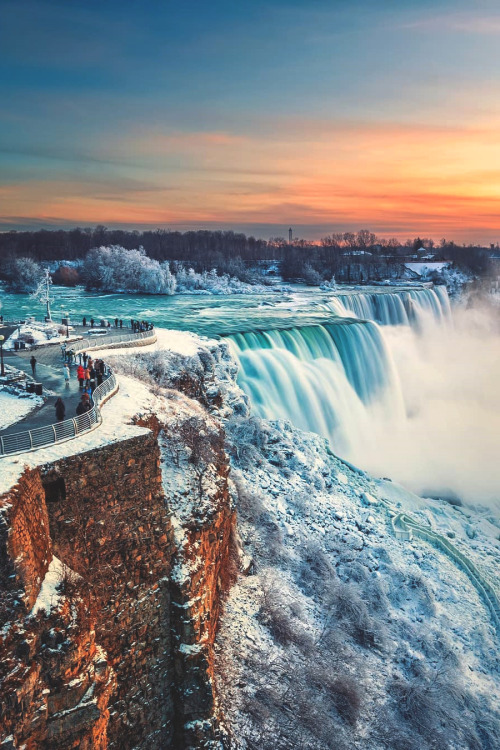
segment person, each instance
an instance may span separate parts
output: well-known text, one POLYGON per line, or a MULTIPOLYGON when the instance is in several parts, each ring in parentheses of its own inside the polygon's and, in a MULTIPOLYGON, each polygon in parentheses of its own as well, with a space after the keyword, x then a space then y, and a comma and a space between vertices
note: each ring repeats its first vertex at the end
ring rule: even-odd
POLYGON ((95 319, 91 318, 90 323, 90 324, 93 329, 94 325, 94 320, 95 319))
POLYGON ((85 368, 87 365, 88 356, 86 352, 84 352, 83 355, 83 367, 85 368))
POLYGON ((86 327, 86 318, 84 315, 83 320, 83 327, 86 327))
POLYGON ((30 359, 30 362, 33 376, 35 376, 36 372, 36 367, 37 361, 33 354, 30 359))
POLYGON ((64 341, 61 345, 61 351, 62 359, 65 360, 66 358, 66 344, 64 341))
POLYGON ((63 400, 59 397, 58 397, 55 403, 55 405, 56 417, 58 421, 63 421, 65 417, 65 406, 63 400))
POLYGON ((77 378, 79 382, 79 389, 83 389, 85 377, 85 370, 83 366, 79 365, 77 369, 77 378))
POLYGON ((87 368, 85 370, 85 388, 86 390, 90 388, 90 369, 88 365, 87 368))
POLYGON ((115 328, 119 327, 118 326, 118 318, 115 318, 115 328))
POLYGON ((70 370, 68 364, 65 364, 63 369, 65 382, 66 387, 68 388, 70 383, 70 370))
POLYGON ((91 392, 92 393, 94 392, 96 385, 96 371, 94 366, 90 368, 90 375, 89 384, 91 392))
POLYGON ((119 321, 119 326, 121 330, 123 327, 123 321, 121 318, 119 321))
POLYGON ((79 416, 89 411, 92 407, 89 399, 87 394, 83 394, 79 403, 76 408, 76 414, 79 416))

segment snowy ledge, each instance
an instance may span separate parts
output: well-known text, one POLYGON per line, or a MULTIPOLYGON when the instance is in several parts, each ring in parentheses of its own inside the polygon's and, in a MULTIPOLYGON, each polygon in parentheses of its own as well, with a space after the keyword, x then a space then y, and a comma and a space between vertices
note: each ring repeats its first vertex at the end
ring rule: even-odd
POLYGON ((38 466, 92 450, 140 435, 149 433, 149 429, 132 424, 132 419, 139 412, 149 410, 154 399, 148 388, 136 380, 123 376, 117 376, 119 392, 101 407, 103 422, 98 428, 88 433, 84 433, 71 440, 28 453, 2 458, 0 477, 0 494, 7 492, 19 479, 26 468, 34 468, 38 466))

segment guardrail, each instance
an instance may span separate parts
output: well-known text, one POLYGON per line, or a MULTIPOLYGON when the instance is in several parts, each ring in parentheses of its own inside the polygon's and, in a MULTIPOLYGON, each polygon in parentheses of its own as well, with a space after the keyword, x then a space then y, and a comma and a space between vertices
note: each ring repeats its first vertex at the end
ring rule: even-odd
MULTIPOLYGON (((27 452, 72 439, 83 433, 91 431, 101 424, 102 418, 99 407, 118 390, 118 385, 114 374, 110 371, 109 375, 94 391, 91 398, 93 405, 89 411, 76 417, 31 430, 0 436, 0 458, 10 455, 27 452)), ((78 346, 72 350, 77 354, 84 351, 92 350, 105 349, 116 344, 148 340, 156 341, 156 333, 154 328, 145 332, 124 334, 102 342, 98 337, 90 339, 78 339, 78 346)))
POLYGON ((406 514, 399 512, 391 519, 392 527, 396 537, 403 541, 411 541, 413 535, 423 539, 439 549, 455 562, 458 566, 467 575, 489 609, 498 632, 500 635, 500 603, 497 592, 485 576, 468 557, 459 550, 446 538, 434 531, 429 527, 422 525, 406 514))
POLYGON ((107 348, 116 344, 123 343, 140 341, 147 339, 156 340, 156 332, 154 326, 151 330, 135 333, 127 333, 119 335, 109 334, 96 335, 91 337, 79 338, 74 341, 75 346, 69 346, 68 348, 73 350, 77 354, 90 349, 95 350, 107 348))
POLYGON ((63 421, 35 429, 4 436, 0 436, 0 457, 27 452, 72 439, 83 433, 91 431, 101 424, 102 418, 99 406, 118 391, 118 385, 114 374, 110 372, 109 376, 94 391, 92 398, 93 405, 91 409, 83 414, 63 421))

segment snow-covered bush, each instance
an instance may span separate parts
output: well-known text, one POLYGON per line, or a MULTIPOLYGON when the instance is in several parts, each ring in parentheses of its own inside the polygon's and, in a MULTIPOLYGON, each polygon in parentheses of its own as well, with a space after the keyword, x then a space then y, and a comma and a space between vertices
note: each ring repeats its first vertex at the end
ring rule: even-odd
POLYGON ((170 270, 168 262, 161 263, 148 257, 142 247, 136 250, 128 250, 120 246, 111 246, 91 249, 87 255, 83 264, 81 275, 88 289, 101 289, 107 291, 125 291, 152 294, 174 294, 176 287, 176 280, 170 270))
POLYGON ((40 265, 30 258, 17 258, 7 263, 5 270, 5 274, 7 278, 8 288, 15 292, 33 292, 43 276, 43 271, 40 265))
POLYGON ((306 283, 313 286, 318 286, 322 284, 323 278, 321 274, 309 263, 305 263, 303 270, 303 277, 306 283))
POLYGON ((218 275, 216 268, 209 271, 205 271, 198 273, 192 268, 187 268, 181 266, 177 269, 176 276, 177 286, 179 291, 217 294, 243 294, 261 292, 266 291, 266 287, 255 284, 249 284, 236 277, 232 277, 227 274, 218 275))
MULTIPOLYGON (((267 287, 252 283, 248 283, 226 273, 219 275, 215 269, 199 273, 180 264, 176 264, 176 273, 172 273, 168 261, 160 262, 147 256, 143 248, 128 250, 120 246, 98 247, 89 251, 83 263, 80 275, 87 288, 113 292, 120 291, 135 293, 173 295, 175 291, 205 294, 240 294, 265 292, 267 287)), ((234 268, 241 275, 245 275, 237 263, 234 268)), ((244 278, 251 278, 251 274, 247 273, 244 278)))

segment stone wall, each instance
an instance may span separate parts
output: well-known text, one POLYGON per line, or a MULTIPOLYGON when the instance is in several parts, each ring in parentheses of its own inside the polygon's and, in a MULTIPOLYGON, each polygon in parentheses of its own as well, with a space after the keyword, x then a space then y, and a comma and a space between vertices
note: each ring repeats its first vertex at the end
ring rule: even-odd
POLYGON ((22 475, 18 483, 7 495, 0 498, 0 603, 0 748, 4 750, 46 748, 53 750, 107 748, 108 700, 115 687, 115 677, 104 650, 98 646, 95 636, 95 617, 86 605, 80 583, 76 578, 71 582, 71 572, 67 570, 67 578, 60 580, 66 591, 51 598, 52 606, 48 612, 38 598, 45 576, 53 559, 48 517, 39 470, 29 470, 22 475))
POLYGON ((170 605, 169 576, 173 545, 170 520, 162 489, 157 443, 153 435, 148 434, 56 462, 44 471, 43 481, 47 491, 47 503, 55 554, 83 577, 89 583, 89 598, 97 614, 96 637, 105 650, 117 676, 117 689, 110 701, 109 747, 123 749, 139 746, 153 748, 168 747, 173 737, 173 718, 170 605), (51 499, 50 488, 62 480, 65 488, 65 500, 51 499))
POLYGON ((37 597, 40 586, 52 558, 51 541, 49 530, 49 521, 44 499, 44 492, 38 470, 24 472, 19 482, 11 491, 8 497, 0 501, 0 511, 4 519, 5 528, 11 530, 4 537, 2 559, 16 560, 15 577, 11 579, 11 587, 22 590, 21 595, 28 609, 32 607, 37 597))
POLYGON ((145 749, 200 747, 218 737, 216 704, 212 689, 212 651, 223 593, 229 584, 229 558, 234 521, 227 485, 228 463, 222 445, 210 454, 216 479, 206 499, 208 509, 184 520, 186 544, 179 546, 172 527, 173 499, 165 489, 162 473, 168 470, 158 445, 165 436, 157 419, 151 419, 152 432, 66 458, 25 473, 18 484, 0 502, 0 558, 5 574, 0 581, 9 619, 0 641, 1 681, 0 748, 88 748, 145 749), (50 613, 29 614, 53 554, 75 573, 50 613), (195 558, 200 562, 191 575, 180 581, 171 568, 192 564, 195 558))

